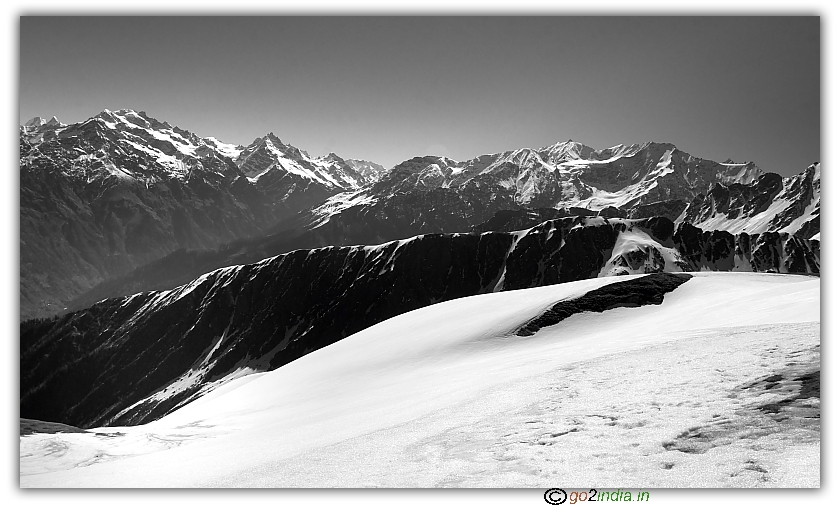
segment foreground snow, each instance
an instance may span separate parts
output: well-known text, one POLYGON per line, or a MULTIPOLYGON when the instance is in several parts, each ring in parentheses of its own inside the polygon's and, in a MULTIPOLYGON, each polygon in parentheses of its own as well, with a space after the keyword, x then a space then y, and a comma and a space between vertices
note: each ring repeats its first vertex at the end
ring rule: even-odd
POLYGON ((578 314, 529 338, 512 336, 512 330, 560 300, 628 277, 602 278, 554 286, 477 296, 446 302, 395 317, 271 372, 240 378, 156 422, 136 427, 95 429, 88 433, 39 434, 20 437, 20 486, 155 486, 331 486, 632 487, 819 486, 820 435, 818 398, 799 399, 793 411, 774 416, 757 407, 794 395, 799 382, 788 379, 819 369, 819 278, 768 274, 702 273, 665 296, 663 305, 578 314), (760 380, 779 375, 773 385, 760 380))

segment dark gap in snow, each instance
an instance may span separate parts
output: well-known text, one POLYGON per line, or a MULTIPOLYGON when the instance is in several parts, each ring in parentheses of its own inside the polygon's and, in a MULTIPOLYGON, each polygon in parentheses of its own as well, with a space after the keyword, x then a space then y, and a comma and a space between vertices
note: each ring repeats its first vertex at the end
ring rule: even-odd
POLYGON ((765 389, 777 388, 780 385, 778 384, 783 378, 780 374, 775 374, 763 380, 768 383, 765 387, 765 389))
POLYGON ((793 379, 800 381, 802 385, 799 393, 795 399, 816 398, 820 398, 820 370, 816 370, 793 379))
POLYGON ((20 436, 42 433, 52 434, 59 433, 87 433, 87 430, 82 429, 69 425, 61 423, 49 422, 23 418, 20 418, 20 436))
MULTIPOLYGON (((796 380, 800 383, 798 392, 795 396, 791 396, 778 401, 762 405, 758 408, 763 412, 771 414, 780 414, 784 408, 795 409, 800 417, 813 418, 820 418, 820 408, 798 401, 813 398, 820 399, 820 370, 818 369, 800 375, 791 377, 783 382, 789 384, 796 380)), ((776 382, 783 380, 783 376, 775 375, 763 380, 769 382, 775 377, 779 377, 776 382)))
POLYGON ((691 278, 688 274, 658 273, 622 282, 617 282, 591 291, 578 298, 559 302, 540 315, 516 330, 515 334, 519 336, 529 336, 534 334, 542 328, 554 325, 574 314, 585 312, 601 312, 620 307, 637 307, 654 304, 661 304, 665 294, 673 290, 691 278))

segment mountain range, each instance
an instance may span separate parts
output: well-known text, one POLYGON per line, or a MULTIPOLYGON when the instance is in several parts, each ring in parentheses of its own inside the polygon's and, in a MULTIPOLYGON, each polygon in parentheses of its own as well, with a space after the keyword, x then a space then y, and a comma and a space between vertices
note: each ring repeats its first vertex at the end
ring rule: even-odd
POLYGON ((724 230, 733 233, 781 232, 807 239, 819 238, 820 167, 818 162, 789 179, 763 172, 752 163, 718 162, 696 158, 667 143, 632 144, 597 150, 570 140, 539 149, 524 149, 484 155, 462 162, 435 156, 414 157, 388 170, 370 161, 344 159, 333 153, 317 158, 269 133, 246 146, 229 145, 212 137, 204 138, 132 110, 105 111, 83 122, 66 125, 57 120, 32 119, 20 128, 21 171, 21 318, 42 317, 86 307, 100 299, 175 287, 218 268, 257 261, 295 250, 337 245, 377 244, 427 233, 456 233, 478 229, 511 211, 554 213, 553 218, 574 215, 598 215, 636 219, 664 216, 678 224, 685 222, 707 231, 724 230))

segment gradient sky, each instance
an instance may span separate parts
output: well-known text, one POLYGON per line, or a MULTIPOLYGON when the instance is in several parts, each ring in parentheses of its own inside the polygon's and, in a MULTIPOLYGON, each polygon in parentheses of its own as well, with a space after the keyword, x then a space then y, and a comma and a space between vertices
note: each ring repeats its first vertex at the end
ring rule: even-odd
POLYGON ((132 108, 204 136, 214 136, 225 142, 246 144, 271 131, 284 140, 318 156, 332 151, 343 157, 368 159, 390 167, 413 156, 432 154, 463 160, 483 154, 574 139, 597 149, 644 141, 670 142, 694 156, 716 160, 754 161, 764 170, 792 176, 820 158, 820 17, 533 17, 22 17, 20 24, 20 121, 54 115, 66 123, 84 120, 105 109, 132 108))

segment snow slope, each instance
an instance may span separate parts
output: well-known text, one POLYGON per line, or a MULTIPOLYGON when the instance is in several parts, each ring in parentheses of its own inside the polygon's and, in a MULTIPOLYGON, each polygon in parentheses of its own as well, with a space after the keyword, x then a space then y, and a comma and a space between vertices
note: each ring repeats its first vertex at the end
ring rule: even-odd
POLYGON ((102 428, 83 433, 36 434, 20 438, 20 483, 22 487, 275 486, 287 487, 360 486, 551 487, 561 478, 567 487, 674 487, 819 486, 820 424, 802 413, 819 409, 818 398, 802 398, 785 420, 759 409, 798 392, 796 374, 819 369, 819 277, 742 273, 700 273, 665 297, 662 305, 577 314, 530 337, 515 337, 510 332, 557 302, 630 277, 608 277, 544 287, 476 296, 445 302, 397 316, 273 371, 237 379, 160 420, 142 426, 102 428))

